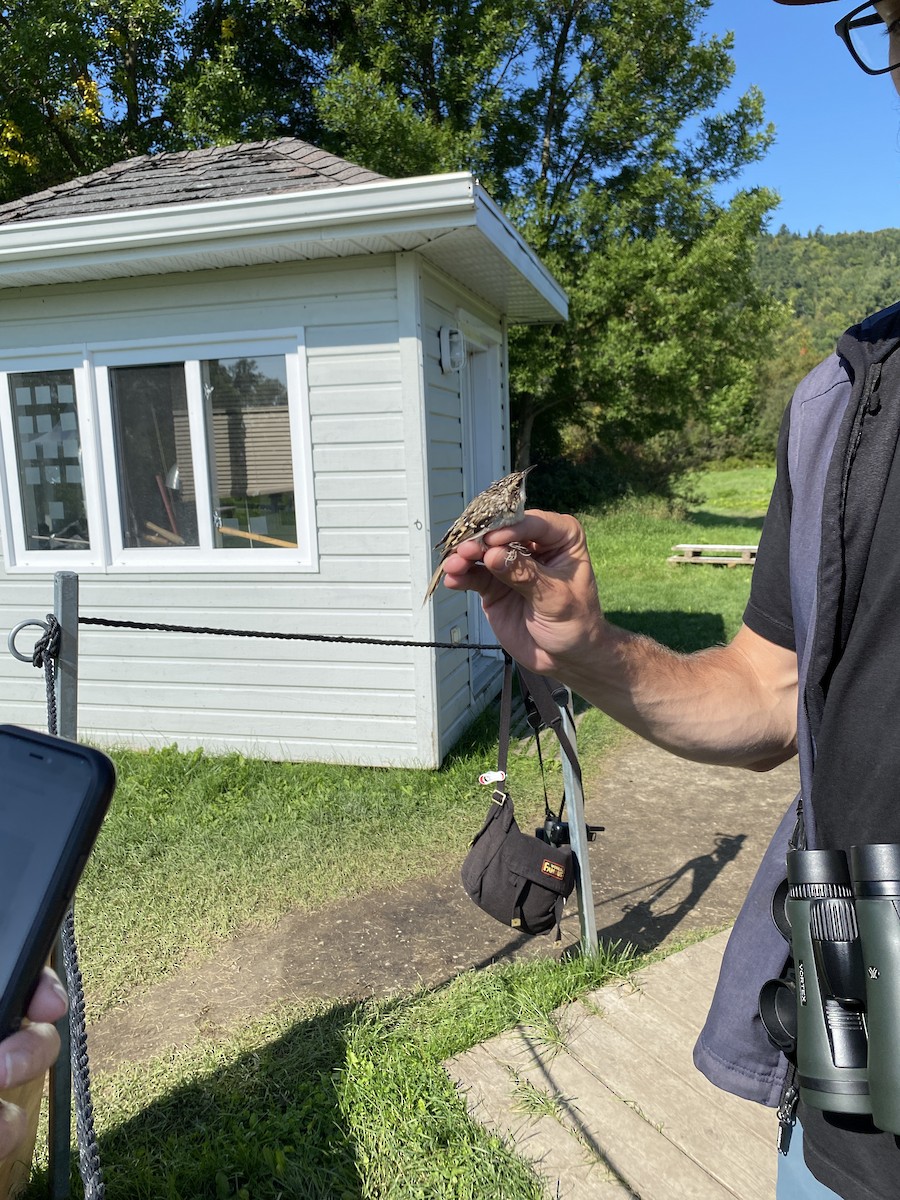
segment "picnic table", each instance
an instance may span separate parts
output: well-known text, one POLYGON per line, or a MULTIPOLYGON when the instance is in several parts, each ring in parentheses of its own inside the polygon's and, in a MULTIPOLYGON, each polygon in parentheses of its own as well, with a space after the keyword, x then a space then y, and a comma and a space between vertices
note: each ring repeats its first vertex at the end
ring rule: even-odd
POLYGON ((678 544, 672 547, 673 553, 666 561, 671 564, 701 564, 724 565, 730 567, 745 565, 751 566, 755 563, 758 545, 703 544, 678 544))

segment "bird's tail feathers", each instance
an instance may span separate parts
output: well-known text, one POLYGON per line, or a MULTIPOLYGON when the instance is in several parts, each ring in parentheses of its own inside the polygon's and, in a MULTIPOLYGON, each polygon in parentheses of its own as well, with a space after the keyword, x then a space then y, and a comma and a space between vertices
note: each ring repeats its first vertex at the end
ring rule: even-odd
POLYGON ((423 601, 423 606, 427 603, 434 593, 440 581, 442 573, 442 565, 443 559, 435 570, 432 576, 423 601))

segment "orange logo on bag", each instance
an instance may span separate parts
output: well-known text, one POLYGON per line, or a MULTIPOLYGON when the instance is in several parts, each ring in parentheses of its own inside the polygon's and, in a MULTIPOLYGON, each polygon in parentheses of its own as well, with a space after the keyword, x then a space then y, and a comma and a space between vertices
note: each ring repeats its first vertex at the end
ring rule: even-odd
POLYGON ((564 866, 548 859, 543 859, 541 866, 541 872, 559 880, 564 878, 565 871, 564 866))

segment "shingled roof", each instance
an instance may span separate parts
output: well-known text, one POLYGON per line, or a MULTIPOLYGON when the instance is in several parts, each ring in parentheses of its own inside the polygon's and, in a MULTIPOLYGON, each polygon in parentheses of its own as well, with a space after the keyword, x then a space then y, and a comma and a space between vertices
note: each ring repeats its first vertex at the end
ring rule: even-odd
POLYGON ((383 181, 387 178, 328 153, 300 139, 282 138, 268 141, 136 157, 113 165, 95 173, 0 206, 0 226, 20 222, 94 215, 108 212, 299 191, 309 191, 383 181))

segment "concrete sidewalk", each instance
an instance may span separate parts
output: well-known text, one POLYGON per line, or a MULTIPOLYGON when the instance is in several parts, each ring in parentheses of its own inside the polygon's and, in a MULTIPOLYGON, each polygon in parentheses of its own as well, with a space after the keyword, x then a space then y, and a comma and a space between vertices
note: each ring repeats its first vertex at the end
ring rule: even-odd
POLYGON ((546 1181, 546 1195, 555 1200, 770 1200, 775 1194, 777 1124, 774 1111, 732 1097, 713 1088, 693 1066, 691 1052, 708 1008, 727 936, 724 932, 658 962, 625 983, 608 986, 556 1011, 551 1027, 521 1026, 478 1046, 445 1066, 464 1093, 472 1117, 508 1139, 546 1181))

